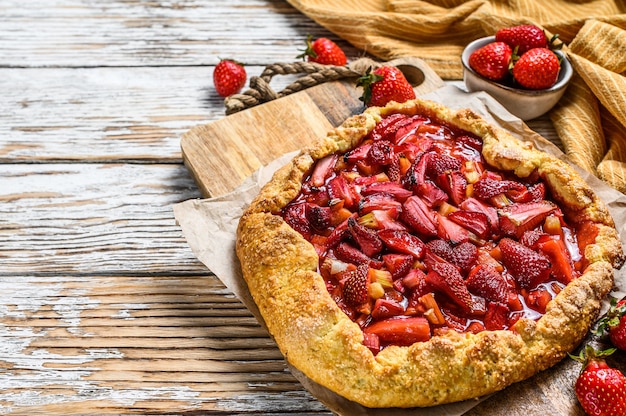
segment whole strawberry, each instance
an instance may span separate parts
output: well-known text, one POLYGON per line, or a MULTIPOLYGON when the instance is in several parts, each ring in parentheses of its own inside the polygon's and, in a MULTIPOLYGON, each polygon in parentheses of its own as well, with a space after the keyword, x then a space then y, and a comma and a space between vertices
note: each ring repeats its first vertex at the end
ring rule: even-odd
POLYGON ((517 53, 519 56, 531 49, 536 48, 548 48, 548 40, 543 30, 535 25, 520 25, 500 29, 495 33, 495 41, 503 42, 509 45, 514 51, 517 47, 517 53))
POLYGON ((247 77, 245 69, 242 64, 236 61, 228 59, 222 59, 216 66, 213 73, 213 79, 214 85, 219 95, 223 97, 227 97, 240 91, 246 83, 247 77))
POLYGON ((524 88, 536 90, 549 88, 555 84, 558 78, 560 67, 560 61, 556 54, 549 49, 545 48, 534 48, 521 55, 519 59, 515 63, 512 71, 514 80, 524 88))
POLYGON ((580 352, 580 356, 570 356, 583 364, 583 369, 575 384, 575 393, 579 402, 587 414, 591 416, 626 416, 626 377, 618 369, 609 367, 603 358, 613 353, 616 349, 611 349, 599 352, 595 351, 592 347, 588 346, 585 350, 580 352))
POLYGON ((616 298, 612 298, 610 308, 605 317, 600 320, 597 331, 597 335, 602 336, 608 332, 611 342, 617 349, 626 350, 626 298, 618 302, 616 298))
POLYGON ((306 59, 310 62, 315 62, 320 64, 341 66, 346 65, 347 61, 346 55, 338 45, 330 39, 322 37, 312 41, 312 37, 310 35, 307 39, 307 46, 303 53, 296 57, 306 59))
POLYGON ((496 81, 502 81, 509 73, 509 69, 512 58, 512 50, 510 46, 503 42, 492 42, 472 52, 469 58, 469 64, 472 69, 484 77, 496 81))
POLYGON ((416 98, 413 88, 404 75, 398 68, 391 66, 381 66, 372 71, 368 70, 365 74, 357 80, 357 86, 362 86, 364 90, 361 100, 368 106, 383 106, 392 101, 400 103, 416 98))

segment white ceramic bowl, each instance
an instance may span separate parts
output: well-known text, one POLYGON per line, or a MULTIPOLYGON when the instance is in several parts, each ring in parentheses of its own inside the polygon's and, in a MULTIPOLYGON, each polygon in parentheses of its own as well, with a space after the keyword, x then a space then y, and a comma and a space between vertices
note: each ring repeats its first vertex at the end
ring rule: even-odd
POLYGON ((556 83, 552 87, 542 90, 527 90, 506 86, 487 79, 483 77, 469 67, 469 57, 473 51, 495 40, 495 35, 478 39, 467 45, 462 54, 463 76, 466 87, 470 92, 477 91, 484 91, 488 93, 501 103, 509 112, 523 120, 530 120, 538 117, 546 113, 555 105, 565 92, 573 73, 571 65, 564 54, 560 51, 554 51, 561 60, 561 69, 556 83))

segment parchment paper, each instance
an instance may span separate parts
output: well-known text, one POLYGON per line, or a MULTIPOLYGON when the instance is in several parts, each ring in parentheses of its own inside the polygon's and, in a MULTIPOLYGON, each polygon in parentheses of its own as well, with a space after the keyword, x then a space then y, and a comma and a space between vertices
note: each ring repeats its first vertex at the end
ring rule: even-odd
MULTIPOLYGON (((229 194, 216 198, 188 200, 174 206, 175 217, 192 251, 242 302, 255 316, 265 328, 264 323, 243 279, 238 258, 235 253, 235 238, 238 221, 246 207, 277 169, 287 163, 296 153, 282 156, 253 174, 239 187, 229 194)), ((422 97, 439 102, 453 109, 470 108, 494 124, 503 127, 522 140, 533 142, 538 148, 567 161, 567 157, 553 144, 528 128, 522 121, 509 113, 494 99, 485 93, 467 93, 454 86, 446 86, 422 97)), ((485 398, 422 409, 369 409, 343 398, 312 381, 296 369, 290 366, 292 373, 312 395, 338 415, 389 416, 426 416, 459 416, 479 403, 485 398)), ((574 167, 607 205, 617 225, 622 242, 626 247, 626 196, 610 187, 592 175, 575 166, 574 167)), ((621 298, 626 294, 626 267, 615 273, 616 283, 612 295, 621 298)), ((608 310, 607 300, 603 306, 603 311, 608 310)))

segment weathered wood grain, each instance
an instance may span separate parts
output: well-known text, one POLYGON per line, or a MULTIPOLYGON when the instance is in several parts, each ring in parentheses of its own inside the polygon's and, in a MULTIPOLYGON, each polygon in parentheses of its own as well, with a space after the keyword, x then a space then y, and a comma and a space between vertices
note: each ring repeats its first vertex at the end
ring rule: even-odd
POLYGON ((118 0, 100 1, 78 0, 38 0, 34 1, 2 0, 0 7, 2 22, 0 29, 0 66, 13 68, 28 67, 80 67, 133 66, 140 67, 153 66, 215 65, 220 57, 237 59, 250 65, 265 65, 272 62, 291 61, 300 53, 307 35, 332 37, 345 48, 349 56, 357 56, 361 53, 322 28, 283 0, 188 0, 168 1, 118 0))
POLYGON ((7 236, 0 250, 1 274, 6 275, 29 273, 70 273, 91 274, 187 272, 200 273, 207 271, 195 258, 186 244, 173 216, 172 204, 199 196, 197 189, 183 166, 175 164, 82 164, 42 164, 0 165, 2 184, 0 188, 0 235, 7 236))

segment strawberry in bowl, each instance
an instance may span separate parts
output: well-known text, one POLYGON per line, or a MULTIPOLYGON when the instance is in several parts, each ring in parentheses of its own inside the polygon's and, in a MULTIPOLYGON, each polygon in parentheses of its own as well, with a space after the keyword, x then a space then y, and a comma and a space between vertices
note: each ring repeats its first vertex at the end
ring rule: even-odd
POLYGON ((462 54, 463 76, 468 91, 485 91, 494 97, 510 112, 523 120, 534 119, 544 114, 552 108, 563 95, 573 74, 572 67, 564 53, 553 46, 556 36, 549 40, 541 29, 532 25, 521 25, 500 29, 495 35, 478 39, 467 45, 462 54))

